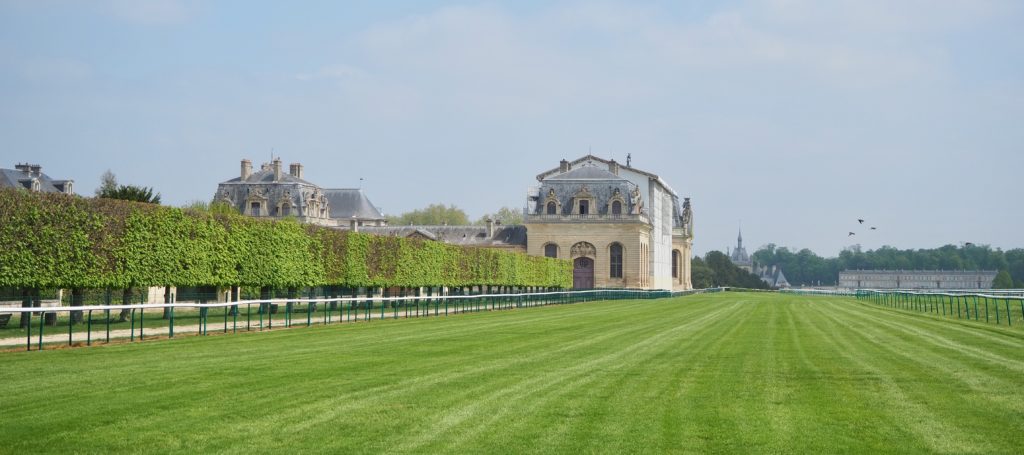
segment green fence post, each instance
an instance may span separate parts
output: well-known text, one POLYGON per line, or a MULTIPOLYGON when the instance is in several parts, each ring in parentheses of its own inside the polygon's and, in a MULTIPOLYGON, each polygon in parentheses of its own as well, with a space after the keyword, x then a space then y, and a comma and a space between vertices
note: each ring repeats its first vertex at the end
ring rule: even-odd
POLYGON ((135 309, 133 308, 130 312, 130 342, 134 342, 134 333, 135 323, 134 319, 135 313, 135 309))
POLYGON ((26 343, 27 351, 31 351, 31 339, 32 331, 31 333, 32 321, 31 322, 32 313, 27 311, 26 316, 27 321, 26 328, 26 343))
POLYGON ((42 342, 44 329, 45 317, 45 312, 40 312, 40 328, 38 338, 38 346, 37 350, 42 350, 42 342))
POLYGON ((1008 298, 1004 299, 1004 300, 1006 307, 1006 317, 1008 325, 1008 326, 1012 326, 1011 315, 1011 313, 1009 304, 1009 300, 1008 298))
POLYGON ((174 313, 175 307, 171 305, 169 313, 169 337, 172 338, 174 337, 174 313))
MULTIPOLYGON (((995 306, 995 312, 997 326, 1000 322, 1000 316, 998 302, 996 302, 994 306, 995 306)), ((987 296, 986 299, 987 301, 987 296)))
POLYGON ((72 346, 72 323, 74 319, 75 318, 71 315, 74 314, 69 312, 68 329, 68 346, 72 346))
POLYGON ((92 319, 91 314, 92 316, 92 310, 88 310, 87 332, 87 346, 91 346, 91 329, 92 319))

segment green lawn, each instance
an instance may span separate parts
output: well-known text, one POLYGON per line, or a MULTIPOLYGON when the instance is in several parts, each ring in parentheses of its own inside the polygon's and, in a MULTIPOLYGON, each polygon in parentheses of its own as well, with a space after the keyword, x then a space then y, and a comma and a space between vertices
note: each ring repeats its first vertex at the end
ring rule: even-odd
POLYGON ((0 353, 0 453, 75 452, 392 452, 451 453, 794 452, 798 453, 875 452, 1020 453, 1024 448, 1024 330, 897 311, 846 298, 764 294, 724 293, 657 300, 604 302, 468 314, 448 317, 392 320, 49 351, 0 353))

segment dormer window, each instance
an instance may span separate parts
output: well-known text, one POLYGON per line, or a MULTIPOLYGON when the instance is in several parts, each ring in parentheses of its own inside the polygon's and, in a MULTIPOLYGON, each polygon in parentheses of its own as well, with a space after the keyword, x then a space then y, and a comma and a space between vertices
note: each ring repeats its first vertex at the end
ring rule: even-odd
POLYGON ((250 215, 253 216, 260 216, 261 208, 261 203, 259 202, 251 202, 250 207, 250 215))
POLYGON ((38 192, 42 191, 41 190, 41 185, 38 179, 33 178, 31 182, 31 191, 38 192))
POLYGON ((587 216, 592 214, 592 209, 595 205, 595 197, 589 190, 586 185, 583 185, 579 191, 573 196, 573 214, 583 216, 587 216))
POLYGON ((616 215, 617 216, 622 214, 622 203, 619 201, 613 201, 612 204, 611 209, 612 215, 616 215))
POLYGON ((554 189, 553 188, 549 188, 543 204, 544 210, 545 215, 558 215, 561 211, 561 204, 559 201, 554 189))

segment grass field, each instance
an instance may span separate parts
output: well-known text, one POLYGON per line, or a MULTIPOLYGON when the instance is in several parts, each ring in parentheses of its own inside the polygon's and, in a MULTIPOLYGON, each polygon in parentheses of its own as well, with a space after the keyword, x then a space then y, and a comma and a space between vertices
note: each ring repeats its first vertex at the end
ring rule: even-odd
POLYGON ((764 294, 725 293, 658 300, 602 302, 471 314, 442 318, 397 320, 37 352, 0 353, 0 453, 73 452, 457 452, 461 453, 670 452, 866 452, 1021 453, 1024 449, 1024 330, 895 311, 847 298, 764 294))

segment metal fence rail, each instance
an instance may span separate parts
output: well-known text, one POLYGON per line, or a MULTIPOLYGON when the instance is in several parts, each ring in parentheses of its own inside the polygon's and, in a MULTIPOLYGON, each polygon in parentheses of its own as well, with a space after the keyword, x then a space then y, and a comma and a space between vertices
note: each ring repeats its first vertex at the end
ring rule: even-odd
POLYGON ((94 341, 108 343, 113 339, 126 338, 130 341, 146 339, 146 320, 150 321, 149 334, 171 338, 184 332, 209 335, 212 324, 214 332, 262 331, 285 327, 418 317, 437 317, 466 313, 579 303, 600 300, 651 299, 718 291, 722 289, 681 291, 622 289, 597 289, 591 290, 441 295, 420 295, 396 297, 371 296, 341 297, 304 297, 242 300, 227 302, 200 303, 194 302, 46 307, 16 307, 0 308, 0 316, 21 314, 27 317, 24 336, 26 350, 42 350, 46 344, 74 345, 76 332, 80 343, 83 332, 85 345, 92 345, 94 341), (67 339, 54 340, 59 333, 45 336, 47 325, 56 326, 59 313, 67 313, 67 339), (129 324, 128 329, 111 330, 111 323, 129 324), (183 328, 181 321, 186 314, 191 324, 183 328), (112 321, 112 313, 125 316, 123 320, 112 321), (97 341, 92 338, 98 332, 97 341))
POLYGON ((879 305, 897 309, 927 313, 960 319, 979 321, 983 320, 988 323, 1012 325, 1015 319, 1019 325, 1024 319, 1024 295, 1021 290, 999 291, 987 291, 980 293, 976 291, 954 290, 939 292, 916 291, 872 290, 856 290, 856 298, 879 305))

